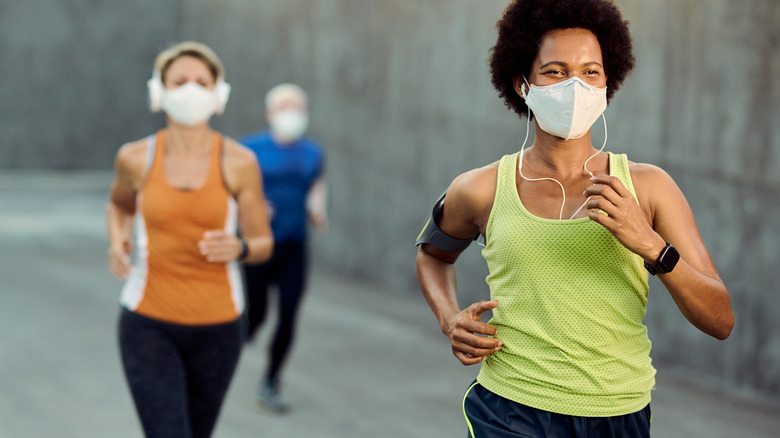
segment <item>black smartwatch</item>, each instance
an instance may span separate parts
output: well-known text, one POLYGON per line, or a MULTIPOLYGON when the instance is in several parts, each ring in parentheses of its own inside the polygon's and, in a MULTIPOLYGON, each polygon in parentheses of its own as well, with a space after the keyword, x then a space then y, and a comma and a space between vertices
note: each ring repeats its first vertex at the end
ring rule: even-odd
POLYGON ((666 247, 662 251, 654 266, 644 262, 644 265, 651 275, 655 275, 659 273, 668 273, 673 270, 679 260, 679 253, 671 244, 667 243, 666 247))

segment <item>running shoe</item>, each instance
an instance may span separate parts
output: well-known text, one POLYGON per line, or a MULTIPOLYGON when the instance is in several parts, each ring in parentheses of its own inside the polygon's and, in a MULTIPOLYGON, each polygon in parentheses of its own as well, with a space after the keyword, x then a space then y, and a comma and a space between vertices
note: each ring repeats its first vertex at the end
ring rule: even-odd
POLYGON ((256 401, 261 408, 276 414, 281 414, 285 413, 289 410, 289 406, 282 397, 280 393, 278 382, 274 380, 267 380, 261 384, 258 392, 256 401))

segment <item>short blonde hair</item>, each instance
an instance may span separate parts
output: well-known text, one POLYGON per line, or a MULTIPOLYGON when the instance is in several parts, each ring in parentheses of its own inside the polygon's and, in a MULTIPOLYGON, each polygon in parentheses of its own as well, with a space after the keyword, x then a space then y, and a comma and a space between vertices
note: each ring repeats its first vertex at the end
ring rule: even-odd
POLYGON ((177 59, 184 56, 190 56, 201 60, 205 63, 215 80, 224 79, 224 68, 222 63, 219 58, 213 50, 204 44, 192 41, 186 41, 174 45, 161 52, 156 58, 154 64, 154 72, 159 75, 161 81, 164 81, 165 73, 172 63, 177 59))

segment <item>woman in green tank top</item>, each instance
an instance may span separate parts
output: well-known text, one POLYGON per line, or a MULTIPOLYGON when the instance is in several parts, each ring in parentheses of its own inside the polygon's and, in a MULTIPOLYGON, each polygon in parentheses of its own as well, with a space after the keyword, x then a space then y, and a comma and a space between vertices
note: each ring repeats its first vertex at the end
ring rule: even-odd
POLYGON ((458 305, 454 264, 460 252, 422 234, 416 259, 420 286, 444 333, 450 340, 453 354, 464 365, 482 364, 478 379, 465 398, 464 409, 471 436, 649 436, 649 401, 655 373, 650 361, 650 344, 644 324, 649 274, 658 276, 685 317, 698 329, 720 340, 728 337, 735 322, 728 293, 702 241, 686 198, 669 175, 655 165, 635 163, 592 146, 590 127, 602 116, 609 100, 634 66, 629 30, 615 4, 605 0, 517 0, 511 3, 498 23, 498 39, 490 58, 491 80, 509 109, 536 122, 534 144, 487 166, 465 172, 452 182, 434 220, 441 232, 453 239, 485 238, 484 256, 488 264, 491 298, 461 309, 458 305), (479 322, 482 314, 491 309, 494 317, 487 323, 479 322))

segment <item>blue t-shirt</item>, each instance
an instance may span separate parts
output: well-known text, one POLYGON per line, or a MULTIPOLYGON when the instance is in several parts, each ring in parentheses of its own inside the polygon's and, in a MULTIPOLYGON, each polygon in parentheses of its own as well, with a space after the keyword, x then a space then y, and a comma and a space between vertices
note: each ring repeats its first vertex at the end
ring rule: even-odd
POLYGON ((313 183, 322 173, 324 161, 323 153, 318 144, 305 137, 293 144, 283 145, 276 143, 268 130, 243 137, 240 142, 255 152, 261 169, 265 196, 274 211, 271 224, 273 235, 276 242, 295 241, 305 240, 307 220, 306 201, 307 195, 313 183))

